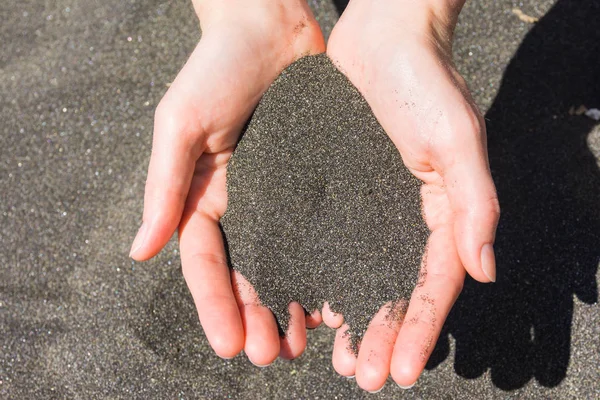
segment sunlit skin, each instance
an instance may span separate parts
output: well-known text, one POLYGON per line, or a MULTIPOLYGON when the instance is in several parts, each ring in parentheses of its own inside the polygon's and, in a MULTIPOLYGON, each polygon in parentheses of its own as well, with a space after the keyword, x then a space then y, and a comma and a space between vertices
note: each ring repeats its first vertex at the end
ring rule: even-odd
POLYGON ((302 353, 306 345, 306 326, 315 327, 321 323, 319 312, 307 317, 298 303, 290 304, 291 319, 286 337, 279 338, 276 322, 270 310, 259 304, 255 291, 241 275, 230 276, 218 223, 227 208, 226 166, 242 128, 265 91, 284 68, 302 56, 325 52, 325 46, 321 32, 304 0, 287 1, 276 7, 271 0, 235 1, 195 3, 203 32, 202 39, 156 109, 152 152, 145 191, 143 225, 134 242, 131 255, 135 260, 146 260, 158 253, 178 228, 183 274, 195 302, 201 324, 214 351, 223 358, 233 357, 243 350, 251 362, 259 366, 267 366, 278 357, 295 358, 302 353))
MULTIPOLYGON (((463 1, 448 1, 416 2, 408 0, 371 1, 352 0, 332 33, 327 52, 334 62, 365 97, 382 126, 398 149, 405 164, 414 175, 424 182, 421 192, 426 223, 431 231, 425 256, 424 280, 414 291, 403 323, 382 324, 382 312, 374 317, 362 341, 357 358, 348 349, 347 337, 337 334, 333 356, 333 365, 340 374, 355 377, 359 386, 368 391, 380 390, 390 373, 395 382, 403 387, 410 387, 419 377, 434 347, 446 317, 461 291, 466 271, 476 280, 486 283, 495 280, 495 261, 492 247, 499 214, 498 200, 489 169, 486 146, 485 125, 464 81, 455 68, 451 59, 452 33, 463 1)), ((323 308, 323 321, 333 328, 339 327, 343 316, 332 317, 329 308, 323 308)))
POLYGON ((332 34, 326 53, 365 97, 412 173, 424 182, 422 193, 425 219, 432 232, 428 242, 423 280, 414 291, 404 318, 390 322, 384 309, 374 316, 356 356, 349 351, 342 315, 332 313, 327 304, 307 317, 299 303, 290 304, 291 325, 285 338, 279 338, 273 314, 258 302, 255 290, 238 272, 230 276, 218 223, 227 206, 226 166, 244 124, 266 89, 283 69, 301 56, 325 52, 323 36, 304 0, 207 0, 194 3, 203 31, 202 39, 158 106, 155 118, 153 148, 145 191, 143 224, 132 246, 131 256, 138 261, 154 257, 178 229, 183 273, 198 310, 200 321, 211 345, 218 355, 227 359, 243 351, 254 365, 267 366, 279 356, 289 358, 300 356, 306 345, 306 328, 314 328, 323 321, 337 331, 332 358, 333 366, 343 376, 355 376, 358 386, 371 392, 382 388, 389 374, 401 386, 410 387, 418 378, 436 342, 445 319, 462 288, 466 271, 481 283, 495 280, 495 265, 492 247, 500 209, 488 166, 484 124, 464 82, 454 68, 450 57, 452 32, 462 1, 431 0, 431 4, 406 0, 352 0, 332 34))

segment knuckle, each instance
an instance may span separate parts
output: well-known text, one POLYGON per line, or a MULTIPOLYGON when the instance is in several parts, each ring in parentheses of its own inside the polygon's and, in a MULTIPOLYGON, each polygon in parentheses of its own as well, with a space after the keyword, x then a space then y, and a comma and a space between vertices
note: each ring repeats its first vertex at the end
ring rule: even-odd
POLYGON ((473 109, 470 105, 465 105, 465 109, 453 112, 453 115, 449 115, 442 124, 436 134, 437 138, 433 143, 434 145, 433 149, 437 156, 445 159, 454 158, 456 162, 461 159, 460 154, 464 153, 467 149, 481 148, 481 144, 484 140, 485 128, 483 119, 477 110, 473 109))
POLYGON ((161 124, 169 120, 169 119, 172 114, 172 108, 171 103, 166 95, 159 103, 156 108, 154 114, 154 119, 156 124, 161 124))
POLYGON ((167 94, 160 102, 156 108, 154 116, 154 130, 165 140, 181 144, 182 148, 196 150, 202 136, 202 130, 197 119, 191 118, 196 114, 185 104, 179 104, 182 102, 176 102, 167 94))
POLYGON ((163 99, 156 108, 154 118, 155 133, 162 135, 160 136, 168 137, 171 139, 175 136, 179 136, 181 131, 183 130, 183 121, 179 112, 175 106, 168 100, 163 99))
POLYGON ((455 105, 448 116, 447 123, 448 136, 453 139, 464 137, 477 137, 481 135, 484 129, 484 120, 478 109, 463 98, 456 107, 455 105))
POLYGON ((492 214, 498 217, 500 216, 501 212, 500 204, 497 196, 495 196, 489 200, 491 214, 492 214))
POLYGON ((452 132, 454 137, 458 137, 476 139, 480 139, 483 133, 484 122, 483 119, 478 111, 469 105, 468 104, 466 110, 461 112, 460 116, 458 116, 453 126, 452 132))
POLYGON ((228 267, 227 261, 225 257, 215 254, 198 252, 190 254, 185 257, 182 257, 182 261, 181 266, 183 275, 186 280, 191 277, 188 275, 196 269, 200 267, 209 269, 223 266, 228 267))
POLYGON ((156 130, 172 134, 179 134, 180 132, 185 130, 186 118, 185 108, 178 105, 167 96, 169 95, 165 95, 156 108, 154 117, 154 121, 156 130))
POLYGON ((480 206, 480 214, 486 215, 490 218, 497 221, 500 216, 501 211, 499 203, 497 196, 491 197, 480 206))
POLYGON ((478 200, 477 203, 470 206, 465 206, 462 212, 467 218, 473 221, 478 221, 479 224, 485 224, 485 226, 495 226, 500 216, 500 208, 497 197, 492 197, 481 200, 478 200))

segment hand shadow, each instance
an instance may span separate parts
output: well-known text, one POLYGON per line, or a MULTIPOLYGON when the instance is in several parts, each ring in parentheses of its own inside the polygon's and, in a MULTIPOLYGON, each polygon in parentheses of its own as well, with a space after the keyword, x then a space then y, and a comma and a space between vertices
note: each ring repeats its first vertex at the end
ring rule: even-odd
POLYGON ((486 117, 491 168, 498 192, 502 211, 495 247, 497 259, 498 280, 495 284, 483 285, 468 279, 463 292, 448 319, 428 367, 433 368, 449 355, 448 333, 454 337, 456 342, 455 371, 464 378, 476 378, 490 368, 493 383, 501 389, 510 390, 522 387, 534 376, 542 386, 555 387, 565 378, 569 361, 574 295, 589 305, 598 301, 596 277, 600 251, 600 174, 595 159, 585 143, 595 121, 583 116, 573 116, 568 113, 570 106, 600 107, 600 29, 600 3, 595 0, 573 2, 561 0, 536 25, 526 37, 505 72, 500 90, 486 117))
POLYGON ((338 16, 339 14, 341 16, 343 12, 346 8, 348 6, 349 0, 333 0, 333 3, 338 12, 338 16))

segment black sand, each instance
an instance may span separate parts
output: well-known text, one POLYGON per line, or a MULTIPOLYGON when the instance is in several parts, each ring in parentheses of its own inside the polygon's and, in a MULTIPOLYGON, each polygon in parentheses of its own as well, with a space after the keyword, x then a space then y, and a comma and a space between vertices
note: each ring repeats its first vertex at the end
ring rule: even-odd
MULTIPOLYGON (((308 332, 307 351, 294 361, 277 360, 270 368, 256 368, 242 355, 226 362, 215 355, 204 335, 182 275, 176 239, 152 261, 135 264, 126 256, 140 220, 147 166, 151 150, 153 110, 199 40, 198 25, 190 2, 97 0, 0 1, 0 191, 0 399, 432 399, 596 399, 600 380, 600 309, 597 299, 600 204, 600 128, 595 121, 567 114, 571 105, 599 106, 600 5, 596 0, 468 1, 457 26, 454 50, 457 62, 488 122, 490 161, 503 208, 497 243, 498 281, 493 286, 468 282, 443 330, 427 370, 412 389, 403 391, 390 381, 377 396, 365 392, 333 370, 331 359, 334 332, 325 326, 308 332), (538 24, 525 24, 510 12, 513 6, 541 19, 538 24)), ((334 21, 332 0, 309 0, 321 22, 334 21)))
POLYGON ((328 301, 334 311, 343 314, 355 339, 361 336, 373 315, 387 302, 408 299, 415 285, 428 232, 421 215, 420 182, 406 169, 398 152, 372 113, 367 103, 342 73, 337 70, 325 54, 301 59, 286 69, 265 94, 249 123, 230 161, 228 168, 228 209, 222 221, 233 268, 238 270, 254 285, 262 302, 272 310, 284 330, 287 326, 289 302, 298 301, 309 311, 322 307, 323 301, 328 301))

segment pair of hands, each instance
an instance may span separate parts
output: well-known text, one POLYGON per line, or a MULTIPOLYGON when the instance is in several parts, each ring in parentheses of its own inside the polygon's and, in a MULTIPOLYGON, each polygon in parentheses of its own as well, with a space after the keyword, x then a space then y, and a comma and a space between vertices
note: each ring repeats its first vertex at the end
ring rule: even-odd
POLYGON ((323 322, 337 330, 332 361, 337 372, 345 376, 355 376, 359 386, 371 392, 381 389, 389 375, 402 387, 410 387, 418 379, 432 351, 448 312, 461 291, 466 271, 479 282, 495 281, 494 236, 500 209, 488 165, 484 124, 463 80, 451 62, 451 37, 462 0, 431 0, 432 5, 416 5, 411 0, 352 0, 332 33, 326 50, 330 58, 363 94, 412 173, 424 182, 422 193, 425 220, 431 231, 424 259, 428 262, 402 321, 390 324, 385 318, 385 308, 375 315, 362 341, 357 357, 349 351, 342 316, 332 313, 326 305, 307 317, 299 303, 290 303, 290 330, 280 339, 272 312, 260 304, 252 286, 238 273, 230 274, 218 221, 227 208, 226 166, 244 125, 263 94, 283 69, 300 57, 325 52, 324 38, 305 0, 199 1, 194 4, 202 26, 203 37, 156 110, 153 145, 145 192, 143 223, 132 246, 131 257, 143 261, 156 255, 178 228, 183 272, 209 342, 219 357, 230 358, 244 350, 250 361, 259 366, 268 365, 278 357, 289 358, 300 356, 306 345, 306 327, 313 328, 323 322))

